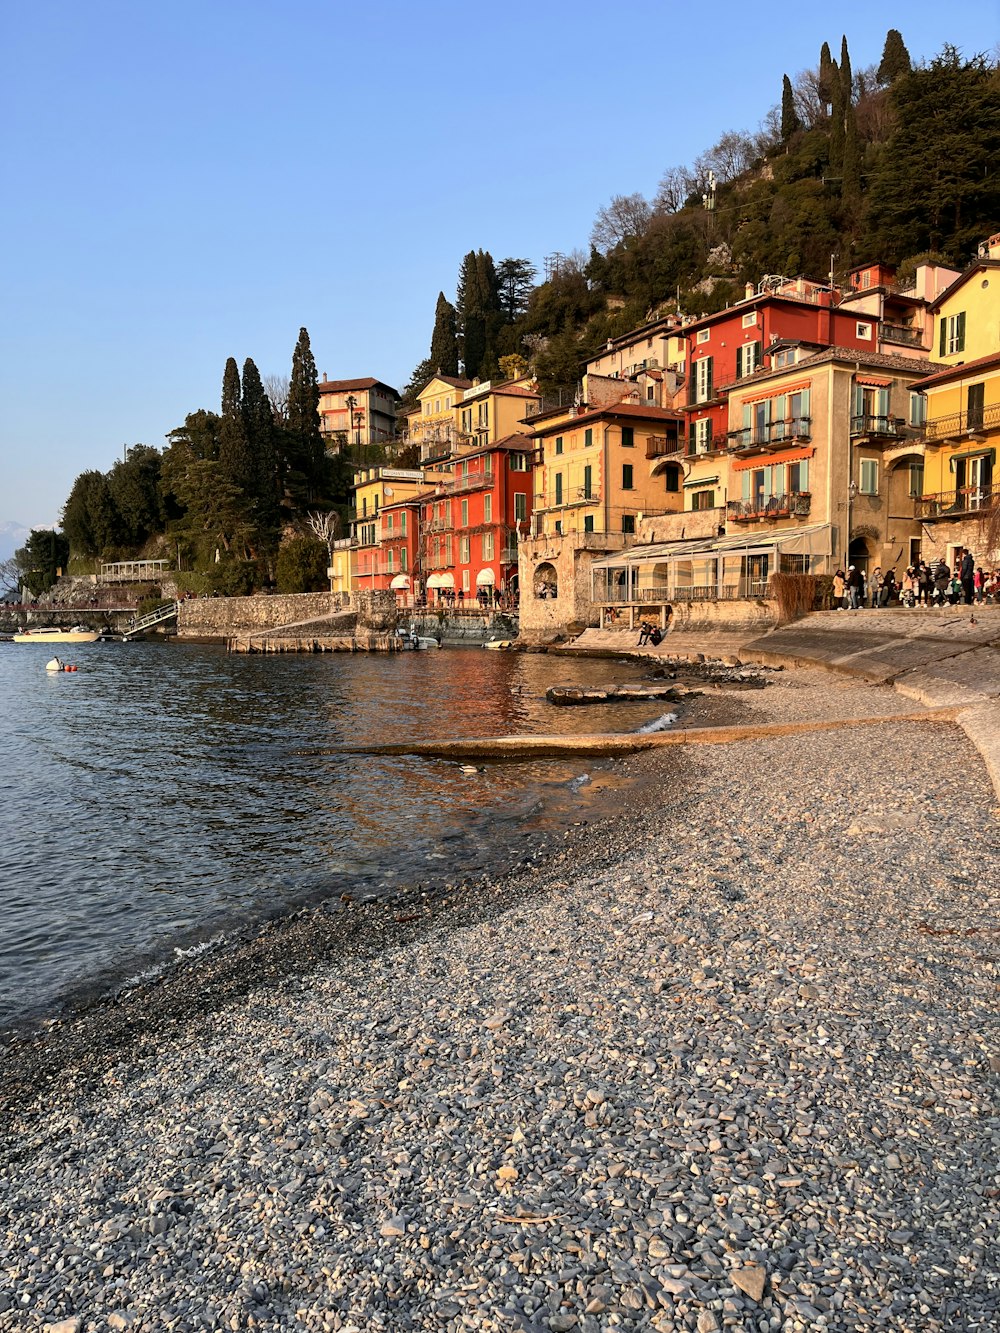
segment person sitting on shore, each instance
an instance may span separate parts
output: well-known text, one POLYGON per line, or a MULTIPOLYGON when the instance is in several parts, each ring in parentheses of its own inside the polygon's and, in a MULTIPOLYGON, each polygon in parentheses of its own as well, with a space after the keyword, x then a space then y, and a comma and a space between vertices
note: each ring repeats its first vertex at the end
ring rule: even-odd
POLYGON ((644 620, 640 623, 640 633, 638 646, 645 646, 650 639, 654 628, 651 622, 644 620))

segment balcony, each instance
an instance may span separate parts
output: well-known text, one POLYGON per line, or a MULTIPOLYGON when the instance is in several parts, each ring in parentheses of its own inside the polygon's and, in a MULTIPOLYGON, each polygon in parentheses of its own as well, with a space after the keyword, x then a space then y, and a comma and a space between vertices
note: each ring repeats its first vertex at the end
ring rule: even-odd
POLYGON ((908 438, 909 431, 903 418, 865 414, 851 417, 850 434, 853 439, 864 439, 871 443, 877 443, 883 441, 898 441, 908 438))
POLYGON ((929 520, 957 518, 982 511, 1000 503, 1000 482, 987 486, 964 487, 948 492, 925 495, 914 499, 916 519, 929 520))
POLYGON ((684 456, 687 448, 687 441, 680 437, 654 435, 647 437, 646 459, 650 460, 670 456, 684 456))
POLYGON ((422 529, 424 533, 437 533, 451 531, 454 526, 452 518, 449 516, 445 517, 436 517, 428 520, 422 524, 422 529))
POLYGON ((805 517, 809 515, 811 507, 811 492, 794 492, 762 497, 745 501, 728 501, 726 515, 728 521, 748 523, 790 517, 805 517))
POLYGON ((811 438, 811 417, 797 417, 791 419, 769 422, 761 426, 748 427, 728 433, 729 448, 733 453, 750 454, 757 452, 767 452, 784 448, 793 443, 808 442, 811 438))
POLYGON ((1000 403, 993 403, 981 409, 956 413, 928 420, 923 427, 923 435, 926 441, 940 443, 951 439, 958 440, 964 437, 973 436, 1000 428, 1000 403))
POLYGON ((536 507, 535 512, 542 513, 555 511, 579 505, 595 505, 601 503, 601 495, 598 489, 585 487, 567 487, 561 499, 554 500, 553 504, 542 507, 536 507))
POLYGON ((491 469, 483 472, 477 472, 457 477, 443 485, 443 491, 448 494, 460 494, 486 488, 492 487, 496 475, 491 469))
POLYGON ((922 349, 924 345, 924 337, 922 329, 880 321, 878 325, 878 340, 899 345, 922 349))

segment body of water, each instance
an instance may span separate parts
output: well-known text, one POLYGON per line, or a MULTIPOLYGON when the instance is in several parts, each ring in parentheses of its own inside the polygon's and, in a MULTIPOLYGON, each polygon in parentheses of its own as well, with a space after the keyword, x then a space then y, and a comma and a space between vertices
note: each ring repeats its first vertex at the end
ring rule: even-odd
POLYGON ((73 993, 133 976, 172 957, 174 952, 234 926, 343 893, 497 869, 518 855, 518 834, 549 821, 579 817, 581 761, 490 765, 470 776, 451 761, 353 755, 299 756, 295 750, 350 743, 502 734, 637 730, 656 722, 662 703, 556 709, 543 699, 548 684, 637 680, 644 673, 638 664, 456 649, 400 655, 230 656, 215 646, 110 643, 64 647, 60 656, 79 665, 76 674, 45 673, 51 646, 0 644, 0 811, 0 1026, 51 1011, 73 993))

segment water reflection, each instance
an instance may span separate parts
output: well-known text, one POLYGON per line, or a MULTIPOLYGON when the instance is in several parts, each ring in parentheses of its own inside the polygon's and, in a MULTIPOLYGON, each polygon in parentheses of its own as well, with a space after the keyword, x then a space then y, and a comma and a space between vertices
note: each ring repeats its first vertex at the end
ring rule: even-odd
POLYGON ((98 644, 74 650, 78 674, 46 676, 43 649, 11 644, 0 647, 0 685, 7 719, 0 739, 0 788, 8 831, 0 846, 0 1024, 33 1007, 49 1006, 59 993, 108 968, 126 968, 162 954, 186 932, 207 930, 360 884, 393 883, 500 862, 511 830, 538 812, 540 794, 555 785, 568 801, 585 799, 567 785, 579 772, 561 760, 542 760, 468 774, 449 761, 358 755, 303 758, 293 751, 342 743, 523 733, 634 729, 663 710, 660 704, 553 709, 543 698, 549 683, 635 680, 642 672, 632 664, 458 650, 395 656, 231 657, 212 647, 98 644))

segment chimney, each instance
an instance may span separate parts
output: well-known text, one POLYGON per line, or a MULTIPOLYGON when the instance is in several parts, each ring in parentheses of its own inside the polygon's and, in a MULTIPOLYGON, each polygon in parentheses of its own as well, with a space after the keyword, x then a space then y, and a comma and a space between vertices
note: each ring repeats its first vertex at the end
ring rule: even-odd
POLYGON ((745 299, 748 300, 754 296, 755 292, 754 284, 748 281, 745 286, 745 299))
POLYGON ((328 382, 327 374, 328 373, 324 372, 322 378, 322 383, 325 384, 328 382))

